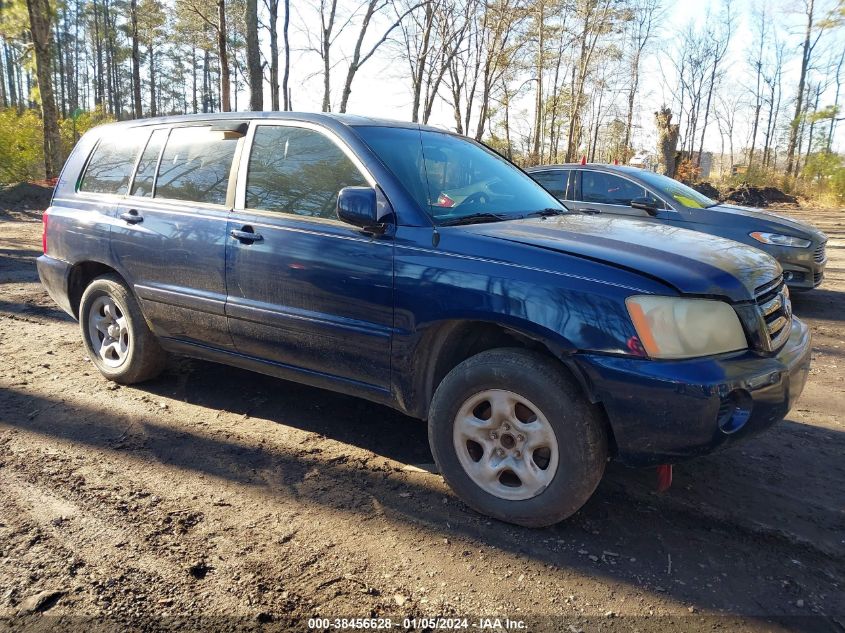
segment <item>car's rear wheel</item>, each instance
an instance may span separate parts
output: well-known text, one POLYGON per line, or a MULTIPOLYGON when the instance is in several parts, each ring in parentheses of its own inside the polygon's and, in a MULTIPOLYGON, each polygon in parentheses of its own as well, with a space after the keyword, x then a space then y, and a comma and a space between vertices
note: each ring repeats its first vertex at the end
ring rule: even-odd
POLYGON ((560 363, 540 353, 521 349, 500 349, 483 352, 459 364, 443 380, 435 392, 429 414, 429 437, 434 458, 446 481, 469 506, 482 513, 505 521, 528 526, 550 525, 569 517, 587 501, 600 481, 607 458, 607 441, 603 418, 599 409, 587 401, 560 363))
POLYGON ((83 339, 90 358, 104 376, 114 381, 125 384, 141 382, 155 377, 163 370, 167 357, 147 324, 134 297, 119 276, 110 274, 99 277, 91 282, 84 292, 80 302, 79 319, 83 339))

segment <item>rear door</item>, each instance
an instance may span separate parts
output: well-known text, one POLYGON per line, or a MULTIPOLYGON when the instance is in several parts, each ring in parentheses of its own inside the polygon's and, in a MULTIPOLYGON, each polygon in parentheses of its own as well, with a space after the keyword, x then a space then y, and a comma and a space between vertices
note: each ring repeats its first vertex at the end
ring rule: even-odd
POLYGON ((346 145, 332 133, 312 124, 289 122, 253 123, 239 170, 237 203, 230 219, 227 240, 227 312, 234 343, 240 353, 304 372, 353 382, 357 387, 388 391, 390 382, 390 349, 393 318, 393 232, 378 236, 364 234, 360 229, 340 221, 336 215, 337 192, 345 186, 371 186, 376 183, 346 145))
POLYGON ((551 169, 547 170, 530 172, 530 176, 556 197, 561 202, 574 199, 575 185, 575 181, 574 172, 568 169, 551 169))
POLYGON ((141 302, 144 313, 158 336, 226 349, 233 349, 225 315, 225 256, 227 217, 230 206, 229 182, 232 163, 239 141, 239 135, 213 130, 208 124, 159 128, 153 131, 141 157, 128 196, 120 205, 111 241, 115 259, 124 270, 141 302))

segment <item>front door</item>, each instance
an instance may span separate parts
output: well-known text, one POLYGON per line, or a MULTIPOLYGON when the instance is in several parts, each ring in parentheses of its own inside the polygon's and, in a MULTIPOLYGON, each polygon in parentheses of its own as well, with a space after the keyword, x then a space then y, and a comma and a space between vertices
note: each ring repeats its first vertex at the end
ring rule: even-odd
POLYGON ((111 234, 111 244, 115 258, 130 280, 154 331, 161 337, 202 344, 229 350, 233 349, 225 314, 225 255, 227 222, 229 207, 226 203, 230 169, 238 142, 236 137, 211 130, 210 125, 158 129, 153 132, 139 162, 129 195, 119 206, 117 219, 111 234))
POLYGON ((340 139, 316 126, 299 123, 254 123, 247 137, 247 149, 241 161, 236 208, 230 217, 227 239, 227 312, 231 333, 238 352, 307 374, 349 381, 360 387, 388 391, 390 383, 390 350, 393 321, 393 241, 390 233, 374 237, 337 219, 335 208, 338 191, 347 186, 374 186, 374 182, 340 139))
POLYGON ((654 219, 652 215, 645 210, 631 207, 630 202, 634 199, 647 197, 654 200, 661 209, 664 205, 642 186, 628 179, 618 175, 602 171, 587 169, 583 169, 576 171, 580 176, 580 182, 576 189, 574 202, 566 202, 566 206, 570 209, 587 213, 619 215, 647 219, 654 219))

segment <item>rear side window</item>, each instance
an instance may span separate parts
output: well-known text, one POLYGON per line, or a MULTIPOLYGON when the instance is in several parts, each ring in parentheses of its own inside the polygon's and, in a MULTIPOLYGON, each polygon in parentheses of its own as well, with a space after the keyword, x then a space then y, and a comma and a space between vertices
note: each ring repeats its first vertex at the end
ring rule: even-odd
POLYGON ((153 193, 153 188, 156 169, 160 153, 168 134, 169 130, 165 129, 160 129, 153 132, 140 159, 132 187, 131 195, 147 197, 151 197, 153 193))
POLYGON ((552 171, 536 172, 531 174, 532 178, 538 182, 560 200, 572 200, 574 197, 574 176, 570 170, 550 170, 552 171))
POLYGON ((589 170, 584 170, 582 174, 581 197, 583 201, 624 206, 629 206, 632 199, 646 197, 647 193, 644 188, 626 179, 608 173, 589 170))
POLYGON ((293 126, 257 126, 249 159, 246 189, 246 207, 312 217, 336 219, 336 202, 338 191, 347 186, 368 186, 367 181, 345 153, 326 136, 313 130, 293 126))
POLYGON ((97 145, 89 161, 79 187, 79 191, 94 193, 103 193, 123 195, 127 193, 128 186, 139 152, 149 134, 148 130, 133 129, 128 131, 121 131, 112 138, 103 138, 97 145))
POLYGON ((218 131, 211 131, 211 127, 185 127, 171 129, 159 166, 154 197, 221 205, 225 204, 232 161, 237 145, 237 138, 218 131))

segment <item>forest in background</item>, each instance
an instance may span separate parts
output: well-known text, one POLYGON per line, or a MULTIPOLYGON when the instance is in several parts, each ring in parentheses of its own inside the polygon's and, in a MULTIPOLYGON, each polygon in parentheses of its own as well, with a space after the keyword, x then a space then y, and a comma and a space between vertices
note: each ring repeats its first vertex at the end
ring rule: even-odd
POLYGON ((395 59, 407 91, 408 111, 395 117, 427 123, 436 107, 451 112, 452 130, 481 140, 521 165, 586 160, 627 163, 636 155, 649 166, 685 181, 697 181, 704 157, 713 156, 710 178, 774 185, 841 204, 845 201, 845 160, 833 148, 845 96, 845 0, 800 0, 788 3, 716 1, 705 20, 678 30, 667 25, 670 0, 315 0, 292 8, 290 0, 0 0, 0 183, 55 177, 78 135, 99 122, 172 114, 243 110, 290 110, 303 96, 302 59, 321 80, 322 110, 345 112, 363 67, 395 59), (644 73, 656 70, 661 74, 662 104, 643 97, 644 73), (737 22, 744 19, 754 37, 737 48, 737 22), (655 130, 647 147, 637 125, 655 130), (744 81, 736 82, 738 65, 744 81))

